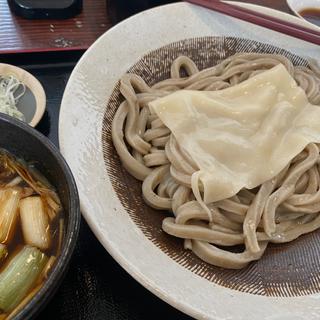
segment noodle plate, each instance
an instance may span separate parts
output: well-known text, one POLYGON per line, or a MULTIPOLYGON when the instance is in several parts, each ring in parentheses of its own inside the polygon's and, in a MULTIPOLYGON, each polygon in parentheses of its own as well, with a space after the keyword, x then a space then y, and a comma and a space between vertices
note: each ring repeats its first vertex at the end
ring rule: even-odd
POLYGON ((259 259, 263 254, 269 242, 282 243, 291 241, 303 234, 314 231, 320 227, 320 198, 319 147, 316 143, 309 143, 304 150, 290 161, 279 174, 254 189, 242 189, 232 197, 206 204, 208 211, 199 202, 191 187, 192 178, 198 169, 197 165, 159 118, 149 110, 148 103, 180 89, 215 91, 234 86, 252 77, 281 63, 305 92, 310 103, 320 105, 320 69, 311 63, 309 68, 301 66, 294 67, 290 61, 281 55, 242 53, 230 57, 213 67, 199 71, 194 62, 187 57, 181 56, 172 63, 170 78, 159 82, 150 87, 137 75, 127 74, 121 79, 120 90, 125 99, 116 112, 112 125, 112 136, 114 145, 126 170, 137 179, 142 181, 142 191, 145 202, 154 208, 171 211, 174 215, 163 220, 163 230, 171 235, 184 239, 185 248, 191 250, 204 261, 220 267, 236 269, 242 268, 252 261, 259 259), (243 246, 243 251, 234 250, 234 246, 243 246))

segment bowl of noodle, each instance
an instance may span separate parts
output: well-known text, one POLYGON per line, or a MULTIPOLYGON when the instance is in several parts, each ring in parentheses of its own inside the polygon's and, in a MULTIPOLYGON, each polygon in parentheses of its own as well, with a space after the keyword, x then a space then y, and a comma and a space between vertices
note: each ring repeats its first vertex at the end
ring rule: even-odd
POLYGON ((246 28, 244 23, 232 19, 228 30, 219 30, 219 21, 225 26, 227 17, 186 4, 173 4, 148 11, 123 22, 103 36, 84 56, 74 71, 63 98, 60 122, 60 142, 62 151, 74 172, 82 200, 82 211, 97 237, 109 252, 127 271, 147 288, 172 305, 197 318, 220 319, 231 317, 259 319, 266 318, 271 310, 282 318, 296 316, 300 319, 316 317, 317 296, 320 291, 319 265, 320 215, 319 133, 320 113, 320 71, 314 46, 304 44, 309 56, 302 53, 299 41, 280 37, 271 44, 261 40, 269 32, 271 37, 276 34, 270 30, 262 31, 258 26, 240 38, 246 28), (130 28, 141 33, 133 40, 145 44, 134 48, 120 42, 119 36, 128 33, 130 28), (159 36, 146 45, 144 40, 151 32, 142 27, 154 19, 159 36), (185 26, 182 21, 175 25, 174 12, 178 12, 197 26, 194 30, 185 26), (102 54, 111 42, 120 46, 114 53, 102 54), (167 39, 165 34, 171 27, 176 32, 167 39), (122 58, 124 62, 121 67, 112 64, 122 58), (71 119, 73 127, 71 134, 67 124, 71 119), (163 18, 169 25, 163 28, 163 18), (288 50, 281 47, 285 42, 288 50))

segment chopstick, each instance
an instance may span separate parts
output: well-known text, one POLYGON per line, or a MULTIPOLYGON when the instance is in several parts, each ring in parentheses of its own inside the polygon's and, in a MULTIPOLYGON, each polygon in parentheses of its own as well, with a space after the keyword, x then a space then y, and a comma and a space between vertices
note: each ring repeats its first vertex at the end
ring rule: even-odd
POLYGON ((255 11, 232 4, 224 2, 217 0, 188 0, 184 1, 201 6, 245 21, 251 23, 277 31, 287 35, 301 39, 305 41, 320 45, 320 31, 314 30, 313 29, 298 25, 294 23, 285 21, 281 19, 274 17, 255 11))

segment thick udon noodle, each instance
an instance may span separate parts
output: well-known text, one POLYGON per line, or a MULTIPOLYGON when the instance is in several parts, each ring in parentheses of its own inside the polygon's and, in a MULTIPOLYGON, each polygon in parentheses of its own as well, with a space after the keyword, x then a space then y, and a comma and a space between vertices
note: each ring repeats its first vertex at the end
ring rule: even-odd
POLYGON ((313 143, 308 145, 305 150, 295 157, 280 174, 253 190, 243 189, 234 197, 209 204, 211 218, 195 199, 191 187, 191 175, 199 170, 196 165, 157 116, 149 113, 148 102, 167 95, 174 91, 183 89, 202 90, 220 90, 237 84, 280 63, 284 65, 297 82, 305 91, 310 102, 316 105, 320 105, 320 71, 317 65, 310 64, 310 68, 302 66, 294 66, 285 56, 265 54, 244 53, 232 56, 213 67, 200 71, 192 60, 183 56, 177 58, 171 65, 171 78, 159 82, 149 87, 141 77, 133 74, 125 74, 121 80, 120 90, 125 99, 116 112, 112 125, 112 136, 114 145, 125 169, 136 178, 142 181, 142 189, 145 202, 153 208, 172 211, 174 216, 165 218, 162 226, 164 231, 173 236, 184 239, 185 247, 192 250, 200 259, 217 266, 236 269, 242 268, 252 261, 261 258, 269 242, 276 243, 283 243, 291 241, 303 234, 313 231, 320 227, 320 167, 319 146, 313 143), (243 251, 233 250, 236 245, 243 245, 243 251))

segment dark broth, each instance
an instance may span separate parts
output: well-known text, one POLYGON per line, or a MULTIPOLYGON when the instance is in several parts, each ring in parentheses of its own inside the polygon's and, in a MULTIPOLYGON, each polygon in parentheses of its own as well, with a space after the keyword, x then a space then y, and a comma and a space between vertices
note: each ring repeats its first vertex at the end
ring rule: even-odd
MULTIPOLYGON (((28 245, 24 238, 22 229, 21 222, 20 214, 18 212, 18 216, 14 231, 14 235, 10 241, 4 241, 3 244, 5 244, 7 248, 8 253, 5 259, 0 259, 0 274, 8 265, 14 256, 22 250, 24 246, 28 245)), ((44 250, 38 249, 43 253, 49 258, 52 257, 57 257, 59 254, 59 239, 63 234, 63 227, 61 231, 60 223, 61 219, 63 222, 63 213, 62 209, 53 220, 49 220, 51 240, 49 249, 44 250)), ((2 178, 0 174, 0 189, 6 188, 5 184, 6 184, 19 174, 16 173, 9 176, 3 175, 2 178)), ((1 157, 4 153, 9 155, 14 161, 16 158, 6 151, 0 148, 0 172, 1 174, 5 170, 5 166, 3 166, 3 161, 1 157)), ((45 281, 45 278, 40 277, 34 285, 25 296, 27 296, 40 283, 45 281)), ((22 180, 22 181, 13 187, 17 188, 23 188, 30 187, 26 181, 22 180)), ((40 195, 32 188, 34 192, 32 196, 40 195)), ((0 318, 2 319, 3 315, 0 309, 0 318)), ((34 175, 33 177, 35 181, 41 181, 36 179, 34 175)), ((28 168, 29 164, 25 164, 28 166, 25 168, 28 168)), ((28 170, 29 174, 32 172, 28 170)), ((50 274, 52 266, 49 271, 50 274)))
POLYGON ((320 26, 320 8, 306 8, 301 11, 299 11, 299 13, 303 18, 309 22, 318 26, 320 26))

